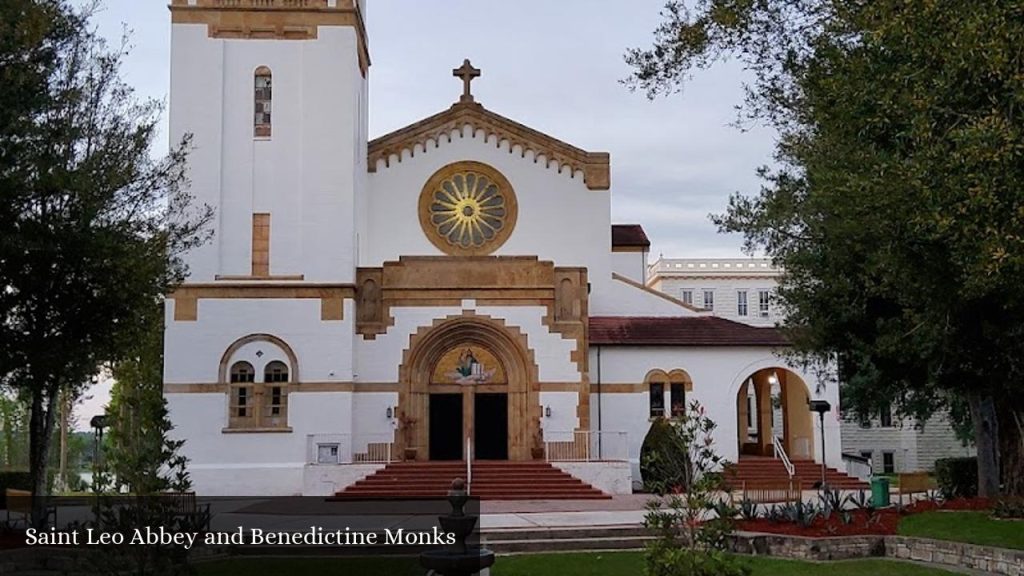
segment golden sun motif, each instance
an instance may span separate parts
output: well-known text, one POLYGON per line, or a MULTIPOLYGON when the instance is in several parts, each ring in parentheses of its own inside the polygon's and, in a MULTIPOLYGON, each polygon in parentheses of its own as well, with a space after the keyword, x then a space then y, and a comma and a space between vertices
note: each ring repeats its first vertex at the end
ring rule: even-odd
POLYGON ((421 221, 428 236, 435 245, 449 254, 487 254, 502 244, 514 225, 516 212, 514 195, 508 182, 501 174, 488 166, 474 162, 462 162, 445 167, 431 178, 421 196, 421 221))
POLYGON ((494 238, 503 226, 506 214, 505 201, 497 186, 484 175, 473 172, 457 173, 450 179, 443 182, 440 189, 435 191, 431 208, 431 220, 440 235, 446 238, 450 243, 464 248, 477 247, 494 238))

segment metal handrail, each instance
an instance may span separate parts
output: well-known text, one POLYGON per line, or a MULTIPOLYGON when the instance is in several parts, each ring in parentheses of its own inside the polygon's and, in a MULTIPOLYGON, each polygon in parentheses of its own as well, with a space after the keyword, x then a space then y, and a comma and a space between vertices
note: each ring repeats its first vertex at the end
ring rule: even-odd
POLYGON ((467 495, 471 495, 472 473, 472 442, 471 437, 466 437, 466 468, 466 491, 467 495))
POLYGON ((781 460, 791 480, 795 474, 795 468, 782 445, 777 436, 772 435, 772 441, 776 460, 781 458, 781 460))

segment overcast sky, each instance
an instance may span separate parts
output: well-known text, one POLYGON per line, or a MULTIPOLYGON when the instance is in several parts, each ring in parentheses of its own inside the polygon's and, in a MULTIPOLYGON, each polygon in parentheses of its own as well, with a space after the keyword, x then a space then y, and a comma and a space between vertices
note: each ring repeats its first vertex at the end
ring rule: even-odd
MULTIPOLYGON (((759 186, 754 169, 770 161, 774 134, 766 129, 742 132, 731 126, 741 96, 742 71, 734 64, 721 65, 708 72, 699 72, 682 93, 650 103, 642 93, 631 93, 619 82, 630 73, 622 57, 627 48, 649 45, 664 0, 368 0, 367 22, 372 65, 370 71, 370 134, 374 138, 447 108, 458 99, 462 84, 450 74, 467 56, 484 74, 473 86, 477 101, 494 111, 584 149, 611 152, 613 223, 642 223, 652 241, 652 256, 740 256, 740 237, 719 235, 707 215, 724 210, 729 194, 738 191, 753 193, 759 186)), ((170 15, 165 0, 107 0, 97 20, 101 33, 116 40, 125 26, 132 31, 132 51, 122 72, 141 96, 167 101, 170 15)))

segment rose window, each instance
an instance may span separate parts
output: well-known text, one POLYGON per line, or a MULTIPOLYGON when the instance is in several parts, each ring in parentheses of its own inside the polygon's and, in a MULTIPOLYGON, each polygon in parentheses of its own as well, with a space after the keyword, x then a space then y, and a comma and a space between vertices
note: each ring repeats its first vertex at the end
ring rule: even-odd
POLYGON ((457 255, 485 254, 494 250, 504 242, 514 225, 516 211, 514 194, 507 180, 499 173, 488 166, 473 162, 462 162, 444 168, 431 178, 421 196, 421 221, 428 236, 435 245, 447 253, 457 255))

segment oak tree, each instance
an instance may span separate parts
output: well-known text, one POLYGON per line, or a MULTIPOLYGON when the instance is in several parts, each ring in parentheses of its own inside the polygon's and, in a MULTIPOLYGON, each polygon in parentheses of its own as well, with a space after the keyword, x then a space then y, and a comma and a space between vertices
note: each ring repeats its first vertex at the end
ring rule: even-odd
POLYGON ((751 73, 739 122, 768 122, 778 130, 775 167, 761 169, 764 184, 758 193, 732 196, 727 213, 712 218, 723 231, 744 233, 748 250, 762 249, 785 269, 778 293, 787 315, 783 328, 794 342, 794 354, 819 366, 836 365, 846 407, 865 413, 893 401, 903 414, 924 417, 943 407, 968 416, 979 453, 979 491, 988 497, 1000 492, 1000 468, 1006 491, 1024 493, 1024 249, 1024 8, 1019 1, 789 0, 702 0, 669 2, 651 48, 631 50, 626 57, 634 72, 627 82, 652 97, 677 90, 692 72, 733 56, 751 73))

